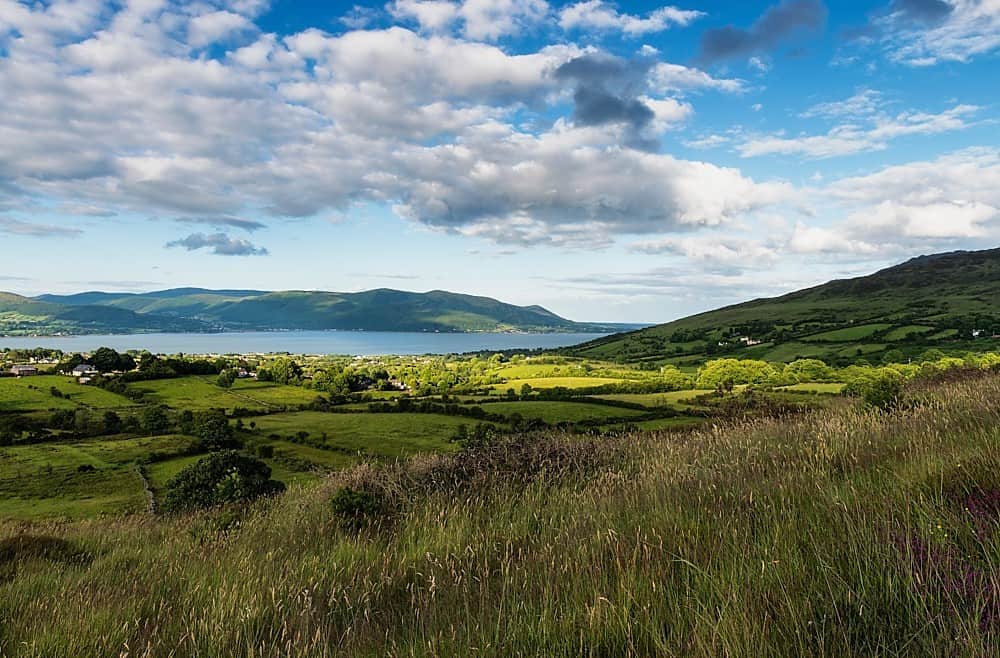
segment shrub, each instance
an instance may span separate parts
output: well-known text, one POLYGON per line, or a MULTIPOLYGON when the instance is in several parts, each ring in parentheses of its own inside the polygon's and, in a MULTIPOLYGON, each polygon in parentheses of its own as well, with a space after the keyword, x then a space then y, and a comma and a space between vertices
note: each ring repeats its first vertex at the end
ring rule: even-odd
POLYGON ((281 482, 270 479, 271 469, 263 462, 231 450, 211 454, 183 470, 168 482, 162 508, 165 512, 180 512, 223 504, 249 501, 263 496, 276 494, 284 490, 285 485, 281 482))
POLYGON ((386 504, 383 496, 373 491, 356 490, 351 487, 341 487, 333 497, 331 501, 332 508, 342 527, 352 531, 358 531, 366 527, 386 514, 386 504))
POLYGON ((888 368, 881 368, 851 381, 845 386, 844 393, 861 397, 868 406, 885 410, 896 406, 899 400, 903 384, 903 377, 897 372, 888 368))

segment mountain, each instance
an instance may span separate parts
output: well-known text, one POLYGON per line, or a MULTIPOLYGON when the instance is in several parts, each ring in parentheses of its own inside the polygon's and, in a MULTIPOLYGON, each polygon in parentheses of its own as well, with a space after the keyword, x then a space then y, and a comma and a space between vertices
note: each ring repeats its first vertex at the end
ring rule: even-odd
POLYGON ((0 335, 23 335, 65 333, 70 334, 95 333, 172 332, 206 331, 210 329, 209 325, 197 320, 153 314, 141 314, 126 309, 88 304, 66 305, 0 292, 0 335))
POLYGON ((802 357, 822 358, 835 363, 846 363, 863 358, 877 362, 886 352, 898 350, 905 356, 913 356, 932 347, 953 351, 994 349, 1000 342, 992 337, 1000 333, 1000 249, 981 251, 961 251, 918 257, 867 276, 834 281, 774 298, 754 300, 637 331, 595 340, 566 350, 570 354, 634 362, 694 364, 713 354, 784 361, 802 357))
POLYGON ((598 332, 619 331, 623 326, 572 322, 538 306, 514 306, 490 298, 439 291, 420 293, 383 289, 354 293, 311 291, 272 292, 251 290, 214 290, 195 288, 183 288, 147 293, 122 293, 88 292, 71 295, 42 295, 29 302, 48 305, 53 314, 58 309, 103 309, 107 314, 118 313, 121 321, 130 318, 170 319, 194 323, 203 330, 255 330, 320 329, 387 331, 523 331, 598 332))

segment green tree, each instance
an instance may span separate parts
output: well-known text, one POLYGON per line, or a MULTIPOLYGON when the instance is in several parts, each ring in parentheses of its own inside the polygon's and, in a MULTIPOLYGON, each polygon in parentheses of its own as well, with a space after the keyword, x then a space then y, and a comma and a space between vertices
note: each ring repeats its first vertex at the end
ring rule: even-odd
POLYGON ((274 382, 281 384, 299 384, 302 374, 302 368, 292 359, 285 357, 281 357, 274 360, 270 365, 270 374, 274 382))
POLYGON ((102 423, 103 434, 108 435, 121 433, 123 424, 119 415, 113 411, 107 411, 103 414, 102 423))
POLYGON ((232 369, 226 369, 219 374, 216 382, 219 387, 227 389, 232 387, 237 378, 237 372, 232 369))
POLYGON ((140 421, 140 425, 143 431, 151 436, 165 433, 170 429, 171 423, 164 407, 160 406, 148 406, 143 409, 140 421))
POLYGON ((206 449, 213 451, 235 447, 234 436, 234 431, 225 415, 219 411, 209 411, 195 415, 193 433, 199 438, 206 449))
POLYGON ((167 483, 162 508, 165 512, 175 513, 224 504, 248 501, 264 496, 278 494, 286 488, 282 482, 270 479, 271 470, 264 462, 229 449, 209 455, 181 471, 167 483))

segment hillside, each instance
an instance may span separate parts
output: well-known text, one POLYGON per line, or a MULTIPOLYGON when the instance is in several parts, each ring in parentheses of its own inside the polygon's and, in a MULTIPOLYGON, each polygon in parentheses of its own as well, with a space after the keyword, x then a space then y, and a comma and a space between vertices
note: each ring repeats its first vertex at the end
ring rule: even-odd
POLYGON ((275 330, 292 329, 315 330, 427 331, 553 331, 600 332, 619 328, 569 321, 539 306, 514 306, 490 298, 439 291, 420 293, 383 289, 354 293, 311 291, 270 292, 246 290, 214 290, 186 288, 139 294, 90 292, 66 296, 44 295, 37 298, 38 302, 76 308, 99 308, 146 315, 166 316, 195 321, 222 330, 275 330))
POLYGON ((0 335, 23 335, 65 333, 74 334, 98 333, 167 332, 207 331, 209 326, 198 320, 154 314, 140 314, 127 309, 84 304, 71 306, 33 299, 0 291, 0 335))
POLYGON ((629 361, 688 363, 721 354, 786 362, 801 357, 817 357, 836 363, 862 358, 877 360, 890 351, 899 350, 908 357, 933 347, 946 350, 991 349, 999 342, 991 337, 1000 333, 1000 249, 973 252, 962 251, 919 257, 867 276, 831 282, 774 298, 755 300, 704 313, 654 327, 589 342, 567 351, 575 355, 629 361))
MULTIPOLYGON (((130 517, 61 524, 0 520, 0 656, 198 656, 214 658, 233 656, 673 656, 746 658, 788 656, 996 656, 1000 647, 1000 586, 995 565, 1000 554, 1000 430, 1000 378, 993 374, 913 390, 914 404, 876 414, 847 401, 823 411, 749 420, 684 434, 640 432, 598 438, 547 432, 445 456, 379 464, 374 462, 331 474, 318 485, 293 484, 275 500, 178 517, 153 517, 139 510, 130 517)), ((56 466, 77 487, 112 470, 107 453, 92 452, 90 472, 56 466)), ((30 474, 46 467, 47 458, 10 467, 30 474)), ((135 458, 154 446, 133 447, 135 458)), ((178 440, 160 437, 158 448, 178 440)))

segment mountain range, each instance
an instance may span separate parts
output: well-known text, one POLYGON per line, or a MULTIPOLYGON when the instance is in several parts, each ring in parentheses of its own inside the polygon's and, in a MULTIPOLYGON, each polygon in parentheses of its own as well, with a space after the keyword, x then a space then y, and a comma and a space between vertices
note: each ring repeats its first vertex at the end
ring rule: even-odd
POLYGON ((572 322, 538 306, 515 306, 491 298, 438 291, 420 293, 383 289, 354 293, 307 291, 212 290, 197 288, 181 288, 145 293, 86 292, 68 295, 47 294, 32 298, 0 292, 0 334, 106 333, 303 330, 431 331, 450 332, 489 331, 572 332, 590 333, 617 331, 635 326, 572 322))
POLYGON ((601 338, 567 350, 570 354, 632 362, 695 364, 714 354, 781 361, 813 357, 836 363, 884 360, 888 355, 895 359, 913 357, 932 347, 953 351, 995 349, 1000 345, 1000 320, 1000 249, 980 251, 959 251, 918 257, 866 276, 834 281, 774 298, 758 299, 632 332, 601 338))

